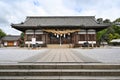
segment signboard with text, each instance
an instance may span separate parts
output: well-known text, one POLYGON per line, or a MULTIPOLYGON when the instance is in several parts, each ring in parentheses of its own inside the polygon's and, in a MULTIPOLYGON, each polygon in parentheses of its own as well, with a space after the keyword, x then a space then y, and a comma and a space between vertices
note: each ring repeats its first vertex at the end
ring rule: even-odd
POLYGON ((32 38, 32 44, 36 44, 36 38, 32 38))

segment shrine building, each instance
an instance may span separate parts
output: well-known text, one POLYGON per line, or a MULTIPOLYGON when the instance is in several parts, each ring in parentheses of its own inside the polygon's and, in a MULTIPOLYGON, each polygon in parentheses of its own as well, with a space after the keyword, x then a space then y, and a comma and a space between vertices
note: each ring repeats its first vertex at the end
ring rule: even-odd
POLYGON ((96 21, 95 16, 28 16, 25 21, 19 24, 12 24, 11 26, 16 29, 23 32, 25 34, 24 38, 24 42, 26 46, 29 44, 36 44, 44 46, 47 46, 49 44, 61 44, 59 45, 66 44, 73 44, 75 46, 83 46, 86 42, 89 43, 90 46, 96 46, 97 44, 96 38, 96 34, 97 32, 106 28, 109 27, 107 24, 99 23, 96 21))

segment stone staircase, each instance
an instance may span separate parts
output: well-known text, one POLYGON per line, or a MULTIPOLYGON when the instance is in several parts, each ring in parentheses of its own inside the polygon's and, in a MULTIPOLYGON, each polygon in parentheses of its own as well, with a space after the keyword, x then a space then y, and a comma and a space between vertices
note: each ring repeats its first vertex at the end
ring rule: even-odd
POLYGON ((109 64, 93 63, 54 63, 56 62, 52 63, 47 63, 47 62, 45 63, 25 63, 9 64, 0 64, 0 80, 120 80, 120 64, 109 64))

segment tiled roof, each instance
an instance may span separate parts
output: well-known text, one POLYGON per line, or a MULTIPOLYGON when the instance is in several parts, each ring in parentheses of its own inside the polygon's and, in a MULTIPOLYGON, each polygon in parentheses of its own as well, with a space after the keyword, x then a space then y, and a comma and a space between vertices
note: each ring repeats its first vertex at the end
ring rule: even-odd
POLYGON ((60 27, 64 26, 62 27, 66 26, 67 27, 71 27, 80 26, 78 27, 82 26, 81 27, 85 26, 86 28, 90 28, 97 27, 95 28, 104 27, 108 26, 108 25, 96 23, 98 22, 96 21, 94 16, 54 16, 44 17, 46 16, 42 17, 43 16, 39 17, 31 16, 33 17, 27 17, 25 21, 25 22, 18 24, 12 24, 12 27, 17 28, 22 27, 20 28, 31 27, 48 27, 52 26, 53 27, 57 27, 62 26, 60 27))
POLYGON ((20 36, 12 35, 8 35, 4 37, 3 36, 2 40, 7 41, 16 41, 20 39, 20 36))

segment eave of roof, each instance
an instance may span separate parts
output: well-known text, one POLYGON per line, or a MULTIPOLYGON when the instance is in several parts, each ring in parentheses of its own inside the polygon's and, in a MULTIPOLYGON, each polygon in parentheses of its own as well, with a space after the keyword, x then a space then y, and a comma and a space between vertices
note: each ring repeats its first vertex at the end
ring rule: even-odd
POLYGON ((8 35, 4 37, 3 36, 2 40, 7 41, 16 41, 20 39, 20 36, 16 35, 8 35))
POLYGON ((24 31, 22 30, 30 28, 33 29, 41 28, 45 28, 48 27, 46 28, 57 27, 70 27, 68 28, 72 27, 87 28, 97 28, 95 29, 100 28, 102 29, 105 28, 109 26, 108 24, 98 24, 96 21, 94 16, 28 16, 25 21, 25 22, 18 24, 13 24, 11 25, 12 27, 21 31, 24 31))

